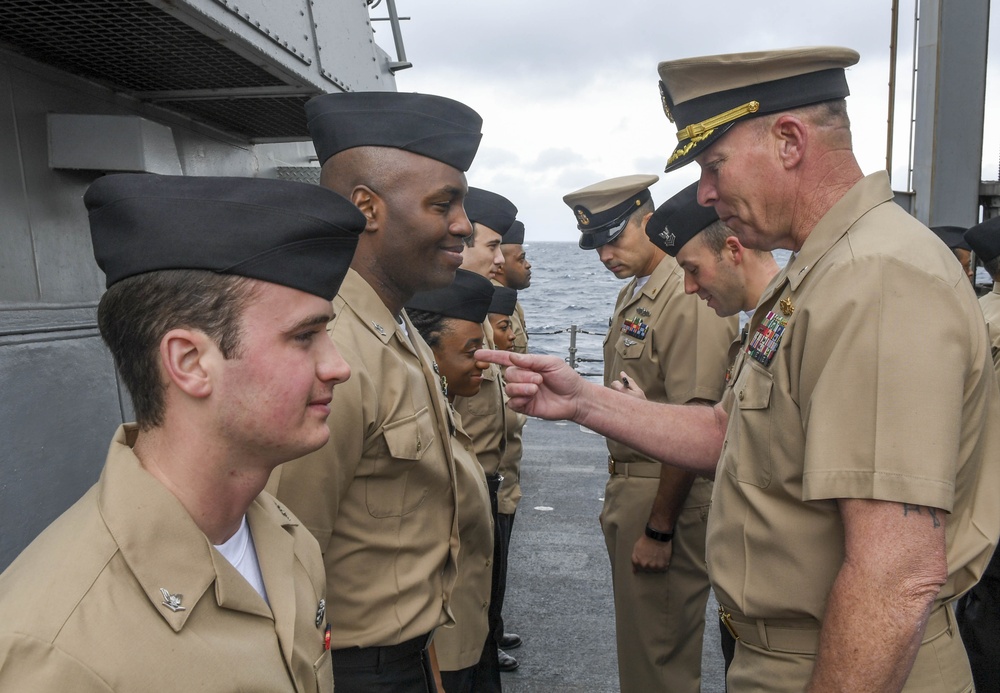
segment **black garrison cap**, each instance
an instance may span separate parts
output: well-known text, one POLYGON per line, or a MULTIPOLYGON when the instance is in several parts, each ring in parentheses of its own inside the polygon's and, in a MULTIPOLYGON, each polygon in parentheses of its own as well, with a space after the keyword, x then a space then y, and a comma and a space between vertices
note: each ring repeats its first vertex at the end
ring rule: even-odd
POLYGON ((461 171, 468 171, 476 154, 481 138, 482 118, 474 110, 459 102, 441 96, 413 93, 385 92, 347 92, 321 95, 310 99, 305 105, 308 126, 321 165, 335 153, 361 146, 380 146, 401 149, 440 161, 461 171))
POLYGON ((850 95, 844 69, 859 62, 859 54, 854 50, 836 47, 807 47, 788 49, 707 56, 660 62, 658 66, 662 104, 667 117, 676 124, 678 144, 668 160, 665 170, 672 171, 685 165, 702 153, 739 121, 830 100, 840 99, 850 95))
POLYGON ((956 249, 971 250, 970 245, 965 241, 964 235, 967 229, 965 227, 953 226, 936 226, 931 228, 932 232, 936 235, 951 249, 956 249))
POLYGON ((653 243, 674 258, 684 245, 719 218, 714 208, 701 206, 697 200, 698 183, 695 182, 680 191, 658 207, 647 223, 645 230, 647 235, 653 243))
POLYGON ((965 239, 978 258, 984 262, 988 262, 1000 256, 1000 217, 994 217, 970 228, 965 234, 965 239))
POLYGON ((565 195, 562 200, 572 209, 577 220, 577 226, 581 233, 579 247, 586 250, 596 249, 614 240, 618 237, 625 228, 633 212, 652 197, 647 189, 659 180, 658 176, 638 174, 618 177, 599 182, 565 195))
POLYGON ((525 228, 523 223, 519 220, 515 220, 506 233, 503 235, 502 244, 523 244, 524 240, 525 228))
POLYGON ((470 187, 464 202, 465 210, 470 222, 484 225, 498 233, 506 239, 506 233, 514 222, 518 210, 515 205, 506 198, 498 194, 480 188, 470 187))
POLYGON ((480 323, 486 320, 494 291, 494 285, 483 276, 467 270, 459 269, 453 282, 446 287, 416 293, 406 304, 406 308, 420 310, 441 315, 446 317, 480 323))
POLYGON ((515 310, 517 299, 517 291, 511 288, 502 286, 496 286, 489 309, 489 313, 494 313, 509 316, 513 314, 515 310))
POLYGON ((350 264, 366 221, 364 215, 344 197, 317 185, 272 179, 166 176, 151 174, 114 174, 97 179, 83 196, 89 215, 95 259, 105 274, 108 287, 127 277, 157 270, 197 269, 242 276, 279 284, 329 299, 335 296, 350 264))

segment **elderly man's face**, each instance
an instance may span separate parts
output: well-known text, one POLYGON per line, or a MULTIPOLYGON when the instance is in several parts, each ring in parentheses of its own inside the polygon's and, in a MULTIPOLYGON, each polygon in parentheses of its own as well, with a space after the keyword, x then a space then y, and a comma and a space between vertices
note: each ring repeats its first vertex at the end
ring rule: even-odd
POLYGON ((758 124, 749 121, 737 124, 696 159, 701 168, 698 195, 699 204, 714 207, 720 218, 746 247, 768 250, 790 247, 790 230, 783 220, 784 201, 788 192, 780 175, 781 168, 776 156, 774 139, 769 131, 762 132, 758 124))

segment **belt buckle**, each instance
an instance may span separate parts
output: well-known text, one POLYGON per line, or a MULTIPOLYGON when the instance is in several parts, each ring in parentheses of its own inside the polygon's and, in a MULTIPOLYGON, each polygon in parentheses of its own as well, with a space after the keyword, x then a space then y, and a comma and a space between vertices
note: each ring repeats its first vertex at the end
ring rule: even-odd
POLYGON ((616 468, 615 462, 611 455, 608 455, 607 466, 609 475, 613 475, 616 473, 615 466, 616 468))
POLYGON ((719 605, 718 610, 720 620, 735 640, 740 640, 740 637, 731 622, 731 614, 726 611, 722 605, 719 605))

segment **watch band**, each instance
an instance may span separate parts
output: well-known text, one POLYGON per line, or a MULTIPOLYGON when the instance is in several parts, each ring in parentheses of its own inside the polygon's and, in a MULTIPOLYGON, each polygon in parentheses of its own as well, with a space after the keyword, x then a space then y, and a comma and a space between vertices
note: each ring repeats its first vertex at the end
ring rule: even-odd
POLYGON ((645 528, 645 535, 653 540, 666 543, 671 541, 674 535, 674 531, 664 532, 660 532, 653 529, 647 524, 645 528))

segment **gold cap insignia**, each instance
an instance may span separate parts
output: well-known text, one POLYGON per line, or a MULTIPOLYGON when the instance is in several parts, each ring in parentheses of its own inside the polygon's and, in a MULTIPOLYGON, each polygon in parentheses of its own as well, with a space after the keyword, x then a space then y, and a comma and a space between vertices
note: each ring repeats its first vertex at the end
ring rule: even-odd
POLYGON ((577 217, 580 224, 586 226, 590 224, 590 219, 582 208, 577 208, 576 213, 577 217))
POLYGON ((665 86, 661 79, 658 84, 661 98, 661 102, 665 115, 672 124, 674 119, 670 110, 665 86))

